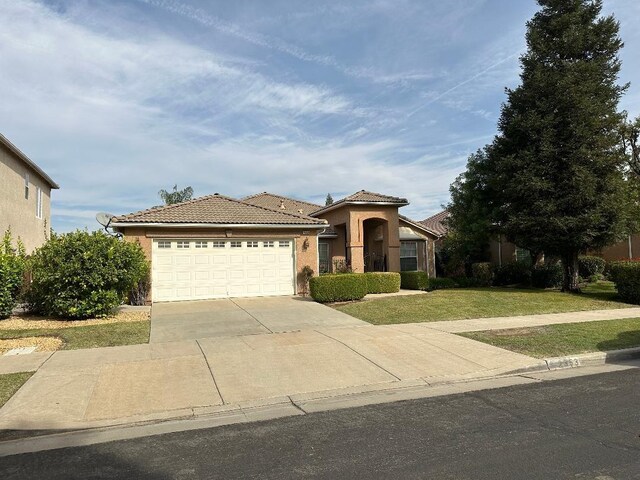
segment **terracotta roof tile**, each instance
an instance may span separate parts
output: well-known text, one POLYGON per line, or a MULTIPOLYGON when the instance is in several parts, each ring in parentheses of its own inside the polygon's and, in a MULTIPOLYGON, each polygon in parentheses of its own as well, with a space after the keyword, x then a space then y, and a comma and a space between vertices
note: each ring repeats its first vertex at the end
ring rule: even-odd
POLYGON ((354 201, 363 202, 373 202, 392 203, 407 204, 408 202, 406 198, 385 195, 368 191, 362 190, 348 196, 341 200, 334 203, 345 202, 350 202, 354 201))
POLYGON ((323 208, 322 206, 307 202, 295 199, 273 194, 266 192, 253 195, 242 198, 243 202, 258 206, 269 208, 276 210, 293 213, 301 213, 305 215, 309 215, 314 212, 323 208))
POLYGON ((436 233, 436 234, 441 237, 447 234, 448 228, 444 222, 449 216, 448 210, 444 210, 420 222, 418 222, 436 233))
POLYGON ((156 207, 116 217, 113 221, 114 224, 139 223, 178 223, 225 224, 306 225, 322 225, 326 223, 324 220, 316 219, 307 216, 292 212, 277 211, 272 209, 254 205, 217 194, 194 199, 189 201, 171 205, 156 207))

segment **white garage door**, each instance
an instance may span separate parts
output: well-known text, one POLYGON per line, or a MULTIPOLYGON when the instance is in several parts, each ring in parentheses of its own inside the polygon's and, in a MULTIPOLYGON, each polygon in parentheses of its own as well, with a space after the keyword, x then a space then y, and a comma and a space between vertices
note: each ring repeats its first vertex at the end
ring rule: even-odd
POLYGON ((239 297, 282 295, 294 295, 294 253, 292 240, 204 240, 171 239, 171 240, 153 240, 152 269, 152 291, 153 301, 168 301, 239 297))

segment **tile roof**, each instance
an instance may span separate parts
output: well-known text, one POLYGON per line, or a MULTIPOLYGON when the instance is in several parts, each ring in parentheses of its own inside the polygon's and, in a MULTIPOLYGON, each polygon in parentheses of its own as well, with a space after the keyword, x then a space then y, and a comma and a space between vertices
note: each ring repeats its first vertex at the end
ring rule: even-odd
POLYGON ((305 215, 309 215, 314 212, 324 207, 308 202, 273 194, 266 192, 261 193, 245 197, 241 199, 244 202, 254 205, 292 213, 301 213, 305 215))
POLYGON ((291 212, 277 211, 272 209, 254 205, 218 194, 196 198, 189 201, 171 205, 156 207, 116 217, 112 222, 113 225, 132 223, 206 224, 253 224, 276 225, 325 225, 326 221, 291 212))
POLYGON ((407 199, 399 197, 385 195, 362 190, 357 192, 320 209, 316 212, 311 213, 314 217, 323 212, 329 210, 344 204, 357 203, 370 203, 374 204, 378 203, 389 204, 397 204, 398 206, 409 205, 407 199))
POLYGON ((437 237, 438 237, 442 236, 432 229, 428 227, 421 222, 410 219, 410 218, 403 215, 399 215, 399 219, 413 226, 421 229, 437 237))
POLYGON ((422 221, 418 222, 436 233, 440 237, 446 235, 448 228, 444 222, 449 216, 448 210, 444 210, 422 221))

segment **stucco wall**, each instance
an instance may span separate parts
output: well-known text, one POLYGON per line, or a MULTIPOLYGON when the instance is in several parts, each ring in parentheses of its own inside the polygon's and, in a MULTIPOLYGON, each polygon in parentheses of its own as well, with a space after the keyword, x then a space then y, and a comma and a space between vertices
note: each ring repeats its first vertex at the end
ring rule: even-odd
POLYGON ((305 264, 313 268, 314 274, 318 274, 317 230, 255 230, 235 229, 229 230, 229 236, 226 229, 185 229, 130 227, 122 229, 125 241, 138 241, 150 262, 152 261, 152 245, 153 239, 169 238, 188 239, 213 239, 218 238, 241 239, 265 238, 274 239, 293 239, 295 247, 297 278, 297 292, 302 294, 303 288, 300 273, 305 264), (307 245, 305 248, 305 240, 307 245))
POLYGON ((37 173, 2 145, 0 145, 0 234, 4 234, 6 230, 10 228, 14 239, 19 237, 23 243, 27 252, 30 253, 45 242, 50 232, 50 202, 51 188, 37 173), (36 218, 37 186, 42 189, 42 219, 36 218), (25 173, 29 173, 29 198, 25 199, 25 173))

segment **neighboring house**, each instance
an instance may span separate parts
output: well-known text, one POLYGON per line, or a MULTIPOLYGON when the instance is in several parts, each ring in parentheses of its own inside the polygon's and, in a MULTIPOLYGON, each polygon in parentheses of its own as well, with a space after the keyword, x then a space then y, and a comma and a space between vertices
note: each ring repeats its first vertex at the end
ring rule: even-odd
POLYGON ((303 288, 301 269, 308 265, 317 273, 331 272, 348 267, 355 272, 380 271, 424 270, 435 276, 434 245, 437 235, 428 228, 399 214, 398 209, 408 204, 407 199, 368 192, 363 190, 327 206, 322 206, 265 192, 238 200, 216 194, 173 205, 158 207, 114 218, 110 224, 128 240, 139 240, 152 265, 152 301, 163 301, 296 294, 303 288))
MULTIPOLYGON (((492 264, 500 266, 504 264, 519 261, 530 261, 531 258, 529 250, 522 248, 508 241, 501 235, 490 241, 488 251, 488 259, 492 264)), ((623 260, 635 258, 640 258, 640 233, 631 235, 625 239, 612 245, 592 253, 601 257, 608 261, 623 260)), ((446 236, 447 232, 447 228, 445 220, 450 214, 445 210, 420 222, 428 228, 435 232, 439 235, 440 240, 446 236)), ((436 253, 441 243, 441 241, 436 241, 436 253)))
POLYGON ((51 226, 50 215, 50 206, 51 190, 60 188, 47 174, 5 137, 0 133, 0 234, 10 229, 14 238, 19 238, 25 246, 26 252, 30 253, 45 242, 49 235, 51 226))

